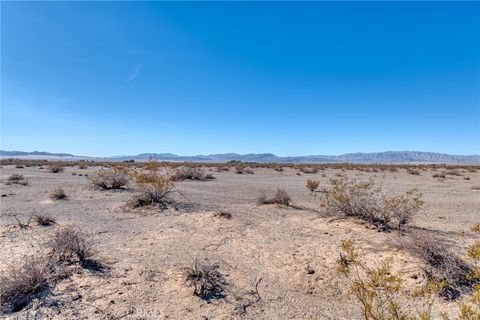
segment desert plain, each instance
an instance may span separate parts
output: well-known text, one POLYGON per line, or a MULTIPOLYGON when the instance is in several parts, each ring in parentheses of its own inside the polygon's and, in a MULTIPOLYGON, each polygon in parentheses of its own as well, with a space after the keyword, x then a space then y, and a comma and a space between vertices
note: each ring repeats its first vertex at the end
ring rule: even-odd
MULTIPOLYGON (((426 263, 397 244, 410 232, 423 231, 443 240, 458 257, 467 261, 466 250, 480 237, 469 229, 480 222, 480 172, 477 168, 459 167, 454 174, 441 177, 432 176, 447 170, 441 167, 419 167, 419 174, 411 174, 405 168, 376 170, 374 166, 365 166, 366 170, 360 170, 356 167, 326 166, 314 173, 306 173, 293 166, 284 167, 252 166, 253 174, 237 174, 234 165, 218 171, 216 166, 203 166, 204 173, 212 175, 215 179, 175 181, 175 205, 163 210, 152 208, 129 210, 124 206, 137 191, 133 182, 118 190, 99 190, 91 187, 90 177, 103 168, 91 162, 85 168, 68 164, 60 172, 52 173, 46 164, 26 166, 3 165, 0 171, 1 214, 0 223, 0 270, 5 278, 12 269, 35 256, 46 256, 52 237, 65 228, 73 228, 89 239, 96 260, 101 263, 102 268, 85 268, 75 264, 69 265, 67 274, 34 295, 18 310, 2 310, 1 317, 8 319, 316 319, 363 319, 361 304, 348 292, 351 284, 337 269, 343 241, 352 240, 362 261, 373 268, 391 256, 391 272, 403 279, 402 296, 406 304, 413 304, 408 296, 427 282, 426 263), (332 178, 340 177, 373 182, 387 194, 403 194, 414 187, 422 193, 423 204, 405 230, 382 231, 366 221, 341 215, 321 206, 325 192, 312 192, 305 187, 308 179, 319 180, 319 190, 330 187, 332 178), (222 275, 222 291, 212 297, 199 297, 185 274, 197 265, 211 266, 222 275), (291 198, 291 205, 266 204, 260 205, 257 200, 261 194, 272 195, 279 188, 286 191, 291 198), (12 174, 21 174, 28 181, 27 185, 5 183, 12 174), (45 227, 36 222, 34 216, 47 215, 55 221, 45 227), (54 200, 51 195, 58 187, 64 190, 66 198, 54 200)), ((454 299, 446 299, 436 295, 431 312, 435 320, 443 313, 455 316, 461 302, 470 298, 468 292, 454 299)))

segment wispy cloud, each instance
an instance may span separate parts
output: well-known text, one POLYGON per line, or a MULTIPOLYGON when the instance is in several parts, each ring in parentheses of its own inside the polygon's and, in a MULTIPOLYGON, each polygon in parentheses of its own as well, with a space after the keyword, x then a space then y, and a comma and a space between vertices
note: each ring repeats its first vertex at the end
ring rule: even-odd
POLYGON ((130 73, 126 80, 125 80, 127 83, 133 81, 138 75, 142 67, 142 64, 140 63, 135 63, 131 69, 130 73))

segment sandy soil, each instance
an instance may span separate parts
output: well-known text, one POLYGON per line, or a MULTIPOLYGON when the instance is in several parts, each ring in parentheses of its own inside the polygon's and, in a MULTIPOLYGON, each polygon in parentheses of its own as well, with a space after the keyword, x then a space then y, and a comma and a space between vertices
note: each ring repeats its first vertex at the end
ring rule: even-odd
MULTIPOLYGON (((462 176, 451 176, 441 180, 432 177, 433 171, 422 171, 420 176, 411 175, 404 171, 371 173, 328 169, 315 174, 298 174, 293 168, 280 172, 269 169, 255 169, 255 175, 240 175, 233 172, 211 172, 217 179, 209 181, 185 181, 177 183, 177 188, 187 195, 179 209, 145 214, 124 211, 120 208, 134 194, 135 190, 113 191, 97 191, 90 189, 86 174, 91 174, 100 168, 79 169, 71 166, 59 174, 33 167, 18 169, 13 166, 5 166, 1 169, 0 270, 20 260, 26 255, 40 253, 51 235, 61 228, 73 226, 93 237, 98 257, 109 266, 109 271, 101 274, 81 269, 60 282, 41 298, 35 300, 29 307, 5 318, 105 319, 360 319, 359 307, 346 293, 348 284, 335 270, 341 241, 353 238, 365 260, 373 264, 388 256, 394 257, 394 272, 407 279, 408 287, 420 286, 424 280, 421 262, 393 245, 396 234, 380 232, 362 222, 336 218, 321 211, 319 205, 321 195, 312 196, 305 187, 306 179, 313 178, 320 180, 322 186, 328 186, 330 178, 339 173, 362 180, 371 178, 391 194, 402 193, 415 186, 424 194, 425 204, 413 224, 436 232, 450 241, 455 251, 462 253, 475 237, 466 230, 475 223, 480 223, 480 191, 471 188, 480 186, 480 173, 462 172, 462 176), (196 262, 216 264, 230 283, 224 299, 205 301, 193 295, 193 288, 185 284, 183 270, 196 262), (257 206, 256 199, 262 191, 272 194, 279 186, 291 195, 295 208, 284 208, 273 205, 257 206), (58 223, 47 228, 32 223, 30 228, 19 229, 12 213, 25 223, 32 213, 49 213, 58 223), (29 186, 7 185, 3 182, 13 173, 22 173, 29 181, 29 186), (61 186, 68 196, 68 200, 52 201, 49 197, 52 191, 61 186), (220 211, 231 213, 231 220, 215 216, 220 211)), ((438 301, 438 310, 453 310, 457 304, 438 301)))

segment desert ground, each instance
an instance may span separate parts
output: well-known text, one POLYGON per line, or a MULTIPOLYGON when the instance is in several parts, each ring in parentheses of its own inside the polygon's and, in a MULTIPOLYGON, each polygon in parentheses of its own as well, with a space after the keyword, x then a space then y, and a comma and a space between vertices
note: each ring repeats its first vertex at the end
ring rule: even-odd
MULTIPOLYGON (((177 204, 163 211, 154 209, 130 210, 124 206, 137 191, 133 183, 120 190, 99 190, 91 188, 89 180, 101 167, 90 164, 87 169, 81 169, 77 166, 66 166, 62 172, 51 173, 46 165, 18 168, 14 165, 3 165, 1 169, 0 269, 5 279, 11 269, 34 256, 46 256, 50 239, 62 229, 73 227, 90 239, 95 252, 95 258, 104 266, 96 269, 70 265, 68 274, 37 294, 20 311, 2 311, 1 316, 8 319, 362 319, 362 307, 349 292, 350 281, 338 273, 337 266, 343 240, 352 240, 365 263, 373 268, 385 258, 392 257, 392 273, 404 279, 405 302, 409 303, 408 294, 426 283, 425 262, 398 246, 398 239, 405 236, 402 231, 384 232, 364 221, 330 212, 321 206, 323 192, 310 192, 305 186, 308 178, 320 181, 319 189, 330 187, 330 179, 342 176, 363 181, 371 179, 388 194, 402 194, 415 187, 422 193, 424 203, 410 224, 410 231, 421 230, 443 239, 460 258, 467 260, 466 249, 480 237, 469 229, 480 222, 480 171, 460 168, 457 175, 448 175, 444 178, 431 177, 444 169, 423 168, 417 176, 404 169, 366 172, 353 169, 327 168, 316 173, 304 173, 293 167, 285 167, 282 172, 266 167, 252 167, 254 174, 237 174, 233 166, 227 171, 217 171, 214 166, 202 169, 216 178, 203 181, 186 180, 174 182, 179 193, 173 195, 177 204), (222 294, 212 298, 202 298, 194 294, 194 288, 186 279, 186 270, 196 265, 212 265, 225 278, 222 294), (278 187, 285 190, 293 200, 291 206, 273 204, 259 205, 257 199, 261 193, 274 194, 278 187), (49 226, 42 226, 31 219, 32 215, 48 215, 56 221, 49 226), (7 178, 13 174, 23 174, 29 185, 7 184, 7 178), (60 187, 65 191, 66 199, 52 200, 51 193, 60 187)), ((467 293, 453 301, 434 296, 433 319, 440 318, 440 312, 455 315, 461 302, 469 298, 467 293)))

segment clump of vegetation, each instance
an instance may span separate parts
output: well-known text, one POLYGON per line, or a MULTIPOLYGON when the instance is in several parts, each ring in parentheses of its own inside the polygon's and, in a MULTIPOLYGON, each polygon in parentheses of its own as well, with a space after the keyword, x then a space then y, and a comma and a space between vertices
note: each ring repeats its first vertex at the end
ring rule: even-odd
POLYGON ((85 267, 95 263, 94 257, 95 253, 93 249, 93 244, 91 240, 87 239, 85 235, 71 227, 68 227, 57 232, 50 241, 51 257, 54 257, 57 262, 65 263, 78 262, 80 266, 85 267))
POLYGON ((229 220, 232 219, 232 214, 227 212, 221 211, 217 212, 215 212, 213 216, 216 217, 229 220))
POLYGON ((68 198, 65 192, 62 188, 58 188, 54 190, 50 196, 51 199, 54 200, 64 200, 68 198))
POLYGON ((93 174, 89 178, 91 185, 94 189, 102 190, 121 189, 126 186, 127 186, 130 180, 130 177, 127 170, 121 167, 114 167, 106 169, 102 169, 93 174))
POLYGON ((194 295, 208 301, 214 299, 219 299, 225 296, 226 285, 228 287, 228 283, 223 275, 218 270, 220 265, 216 264, 208 265, 199 264, 196 260, 194 266, 184 269, 185 282, 193 287, 194 287, 194 295))
POLYGON ((223 172, 228 171, 230 170, 228 166, 218 166, 217 168, 216 166, 216 171, 219 172, 223 172))
POLYGON ((25 167, 25 166, 21 164, 17 164, 16 163, 15 168, 20 169, 26 168, 25 167))
POLYGON ((245 174, 254 174, 254 172, 251 168, 247 167, 244 171, 245 174))
MULTIPOLYGON (((73 264, 78 264, 82 267, 97 271, 101 271, 106 267, 101 262, 94 260, 95 252, 92 245, 92 241, 83 234, 69 227, 56 232, 45 247, 47 251, 42 251, 39 255, 26 257, 19 263, 10 266, 3 270, 0 276, 0 297, 1 311, 6 313, 19 311, 27 307, 34 298, 40 298, 44 296, 44 292, 48 293, 47 289, 51 287, 58 281, 66 277, 70 274, 69 266, 73 264)), ((37 215, 35 218, 39 224, 44 225, 54 223, 53 219, 45 215, 37 215)))
POLYGON ((173 174, 170 178, 172 181, 193 180, 203 181, 206 180, 206 174, 204 170, 202 168, 198 167, 186 167, 175 170, 173 174))
POLYGON ((444 281, 445 284, 439 294, 451 301, 459 297, 462 291, 468 290, 478 279, 471 278, 472 272, 472 267, 456 255, 445 242, 425 232, 417 231, 415 233, 411 233, 408 238, 401 241, 401 248, 419 258, 425 262, 428 268, 426 271, 428 277, 437 281, 444 281))
POLYGON ((300 171, 307 174, 316 174, 319 170, 318 168, 314 167, 300 167, 300 171))
POLYGON ((156 170, 150 170, 146 173, 137 173, 135 176, 136 189, 141 193, 133 197, 127 203, 126 207, 135 208, 151 205, 157 206, 162 210, 167 209, 174 201, 171 197, 173 193, 177 192, 171 178, 167 174, 162 174, 156 170))
POLYGON ((432 319, 432 306, 434 301, 432 297, 441 290, 443 284, 433 281, 429 281, 424 288, 416 294, 418 297, 422 296, 427 298, 427 303, 421 303, 427 308, 420 308, 420 306, 411 307, 404 304, 402 297, 402 289, 403 279, 393 274, 391 268, 392 259, 388 258, 381 261, 380 266, 375 268, 369 268, 363 262, 359 260, 359 255, 354 246, 353 241, 347 240, 342 243, 340 256, 337 262, 337 271, 347 279, 350 283, 349 293, 354 296, 356 300, 361 305, 362 318, 369 320, 428 320, 432 319))
POLYGON ((279 165, 276 165, 273 167, 275 171, 279 172, 283 172, 284 170, 283 166, 279 165))
POLYGON ((311 191, 312 193, 316 191, 318 188, 320 184, 320 181, 312 179, 308 179, 306 183, 306 185, 307 189, 311 191))
POLYGON ((245 170, 245 167, 240 165, 239 165, 235 167, 235 173, 238 174, 243 174, 245 170))
POLYGON ((24 262, 14 266, 11 266, 4 271, 0 277, 0 302, 4 310, 8 312, 16 312, 25 308, 31 301, 34 297, 48 287, 49 273, 46 262, 45 260, 32 257, 28 257, 24 262))
POLYGON ((37 214, 39 215, 35 215, 34 219, 37 224, 41 226, 49 226, 54 224, 55 222, 55 220, 50 216, 46 214, 37 214))
POLYGON ((15 212, 11 213, 10 216, 14 218, 16 221, 17 226, 21 229, 26 229, 30 227, 30 224, 33 218, 34 218, 34 214, 33 213, 31 214, 30 215, 28 219, 25 224, 21 219, 20 221, 20 219, 15 212))
POLYGON ((273 197, 269 198, 264 193, 260 195, 257 199, 257 204, 260 205, 272 204, 276 204, 284 206, 291 206, 292 202, 291 198, 288 193, 284 190, 279 188, 277 188, 277 190, 273 197))
MULTIPOLYGON (((469 272, 465 274, 470 281, 471 295, 469 299, 464 299, 459 305, 458 314, 453 318, 443 313, 439 314, 433 314, 434 297, 438 295, 449 298, 445 293, 450 291, 452 285, 448 279, 430 276, 426 284, 411 297, 409 304, 405 304, 400 297, 404 280, 398 276, 392 275, 390 264, 392 260, 388 259, 383 261, 380 267, 372 269, 367 267, 359 259, 359 255, 354 246, 353 241, 347 240, 342 243, 340 256, 337 262, 337 270, 351 282, 350 292, 360 304, 363 318, 367 320, 383 320, 391 319, 402 320, 406 319, 417 320, 429 320, 438 317, 447 320, 454 319, 459 320, 469 320, 480 319, 480 272, 480 241, 475 241, 467 250, 467 255, 471 262, 469 272), (418 301, 419 297, 426 300, 418 301)), ((432 244, 431 240, 426 240, 430 243, 426 247, 431 248, 437 246, 433 251, 420 249, 424 253, 428 251, 427 255, 434 264, 446 264, 451 268, 452 253, 445 250, 445 246, 438 247, 438 242, 432 244)), ((474 225, 471 232, 478 232, 474 225)), ((418 244, 418 240, 413 241, 418 244)), ((426 246, 419 244, 424 248, 426 246)))
POLYGON ((443 173, 436 173, 432 175, 432 177, 437 178, 445 179, 446 177, 447 176, 443 173))
POLYGON ((84 163, 80 163, 78 166, 78 168, 84 170, 88 168, 88 165, 84 163))
POLYGON ((13 184, 26 186, 27 184, 28 186, 28 180, 21 174, 11 174, 7 179, 6 184, 9 185, 13 185, 13 184))
POLYGON ((416 169, 417 168, 408 167, 407 170, 408 173, 412 175, 420 175, 420 170, 416 169))
POLYGON ((59 173, 64 171, 64 167, 60 165, 56 164, 51 164, 53 165, 49 165, 49 172, 54 173, 59 173))
POLYGON ((381 230, 386 231, 396 228, 400 230, 405 225, 409 223, 417 213, 423 204, 422 198, 422 194, 415 189, 410 190, 405 195, 389 196, 383 194, 381 188, 375 188, 373 181, 365 182, 358 182, 354 179, 340 178, 342 179, 330 179, 332 188, 325 191, 325 197, 322 206, 334 213, 339 213, 347 216, 360 218, 371 223, 381 230))

